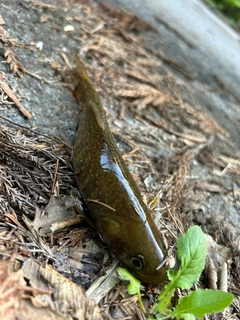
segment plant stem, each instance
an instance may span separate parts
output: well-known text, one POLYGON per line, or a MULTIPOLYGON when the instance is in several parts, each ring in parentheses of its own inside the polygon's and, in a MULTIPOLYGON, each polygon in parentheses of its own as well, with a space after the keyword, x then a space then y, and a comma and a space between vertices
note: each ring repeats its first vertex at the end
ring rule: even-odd
POLYGON ((144 314, 146 314, 146 311, 144 306, 142 300, 140 292, 140 290, 139 289, 137 295, 138 293, 138 298, 140 306, 144 314))

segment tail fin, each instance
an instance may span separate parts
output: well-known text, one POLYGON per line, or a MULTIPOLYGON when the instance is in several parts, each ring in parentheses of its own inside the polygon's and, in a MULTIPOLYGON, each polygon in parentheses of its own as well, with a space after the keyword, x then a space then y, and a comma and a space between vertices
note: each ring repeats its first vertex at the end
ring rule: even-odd
POLYGON ((93 89, 94 90, 91 82, 88 76, 84 66, 78 55, 78 54, 75 53, 75 59, 77 75, 77 84, 75 89, 74 90, 74 94, 77 99, 82 103, 86 103, 89 102, 93 89))
POLYGON ((79 55, 76 53, 75 52, 74 59, 75 57, 75 61, 77 68, 77 73, 79 77, 85 81, 89 82, 89 83, 91 82, 88 76, 84 66, 81 60, 80 59, 79 55))
POLYGON ((105 115, 105 111, 102 106, 100 99, 91 82, 86 72, 85 68, 78 55, 76 53, 75 56, 75 60, 77 68, 77 75, 78 79, 77 85, 74 91, 74 93, 75 97, 79 100, 82 105, 91 108, 95 116, 96 120, 97 123, 100 128, 103 128, 103 119, 105 115))

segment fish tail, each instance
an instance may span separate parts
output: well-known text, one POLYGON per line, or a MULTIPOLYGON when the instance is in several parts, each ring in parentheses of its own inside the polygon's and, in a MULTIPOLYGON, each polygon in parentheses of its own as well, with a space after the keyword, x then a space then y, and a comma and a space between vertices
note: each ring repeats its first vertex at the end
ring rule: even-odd
POLYGON ((81 60, 80 59, 79 55, 76 52, 74 57, 77 68, 77 73, 79 77, 83 80, 88 82, 91 83, 91 82, 88 76, 84 66, 81 60))
POLYGON ((82 62, 77 54, 75 54, 75 61, 77 68, 78 82, 74 92, 75 97, 78 99, 83 106, 86 106, 91 109, 95 116, 96 121, 99 127, 103 129, 103 123, 105 115, 105 111, 102 106, 100 99, 91 82, 88 76, 84 66, 82 62))
POLYGON ((94 89, 90 80, 88 76, 84 66, 78 55, 78 54, 75 53, 75 58, 77 77, 77 84, 73 92, 75 97, 80 101, 84 104, 89 102, 91 99, 91 95, 93 94, 94 90, 94 89))

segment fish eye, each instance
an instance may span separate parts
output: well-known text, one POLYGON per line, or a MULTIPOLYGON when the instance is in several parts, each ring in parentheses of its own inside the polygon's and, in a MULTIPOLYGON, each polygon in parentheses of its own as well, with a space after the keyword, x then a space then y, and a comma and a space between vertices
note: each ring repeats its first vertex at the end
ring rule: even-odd
POLYGON ((131 261, 131 263, 134 268, 139 270, 142 269, 143 265, 143 261, 144 257, 140 255, 136 256, 138 257, 132 257, 130 261, 131 261))

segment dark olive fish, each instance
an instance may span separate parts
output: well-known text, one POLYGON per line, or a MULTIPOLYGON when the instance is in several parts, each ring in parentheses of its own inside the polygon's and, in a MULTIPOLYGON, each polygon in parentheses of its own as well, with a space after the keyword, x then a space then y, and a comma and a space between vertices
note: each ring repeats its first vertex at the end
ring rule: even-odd
POLYGON ((166 268, 162 266, 165 256, 165 252, 162 237, 152 218, 150 211, 142 199, 140 192, 132 176, 117 147, 107 121, 100 99, 88 77, 84 67, 77 54, 75 57, 77 67, 78 79, 78 84, 74 93, 83 107, 79 122, 77 136, 73 150, 73 165, 79 187, 79 190, 89 213, 87 218, 95 227, 104 241, 108 246, 135 276, 141 280, 148 283, 163 283, 166 279, 166 268))

